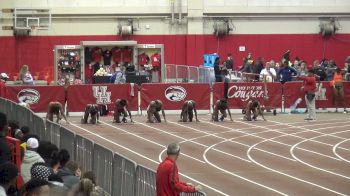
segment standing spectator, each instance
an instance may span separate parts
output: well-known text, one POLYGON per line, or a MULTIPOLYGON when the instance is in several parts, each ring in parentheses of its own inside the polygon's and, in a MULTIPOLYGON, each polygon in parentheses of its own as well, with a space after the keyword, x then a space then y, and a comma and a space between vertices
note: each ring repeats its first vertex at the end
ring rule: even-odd
POLYGON ((218 82, 222 82, 222 74, 220 66, 220 60, 218 56, 215 60, 214 65, 215 81, 218 82))
POLYGON ((259 57, 253 66, 252 72, 253 70, 254 77, 253 77, 255 81, 258 81, 259 79, 259 75, 263 69, 264 67, 264 59, 261 57, 259 57))
POLYGON ((34 85, 34 81, 32 75, 30 74, 28 65, 23 65, 20 71, 20 78, 19 78, 23 83, 23 85, 34 85))
POLYGON ((326 79, 327 81, 331 81, 333 80, 333 76, 336 72, 337 68, 337 66, 334 60, 331 59, 329 62, 329 63, 326 69, 326 75, 327 75, 326 79))
POLYGON ((261 81, 272 82, 276 79, 276 72, 275 70, 271 68, 270 63, 271 62, 267 62, 265 67, 260 73, 260 77, 261 81))
POLYGON ((201 189, 201 188, 200 184, 195 187, 186 183, 179 181, 178 169, 176 163, 177 160, 180 153, 180 148, 179 144, 175 143, 171 143, 167 148, 167 157, 158 167, 156 177, 156 184, 157 196, 179 196, 181 192, 191 193, 201 189))
POLYGON ((6 193, 9 189, 11 187, 15 186, 16 181, 18 173, 18 171, 17 166, 10 162, 5 162, 7 163, 0 164, 0 196, 4 196, 8 195, 6 193))
POLYGON ((8 127, 7 118, 5 114, 0 112, 0 164, 2 164, 6 162, 11 161, 11 151, 9 146, 6 140, 7 131, 8 127))
POLYGON ((292 81, 292 77, 297 75, 297 73, 295 69, 290 67, 288 64, 288 61, 284 61, 283 66, 278 72, 278 74, 277 74, 281 83, 284 84, 285 82, 292 81))
POLYGON ((45 163, 44 163, 39 162, 32 165, 30 172, 31 174, 31 178, 37 178, 42 179, 48 181, 49 175, 50 177, 53 173, 53 170, 45 165, 45 163))
POLYGON ((234 61, 231 53, 229 53, 227 54, 226 67, 229 72, 230 74, 233 69, 234 71, 234 61))
POLYGON ((336 112, 338 112, 338 107, 339 105, 343 107, 344 109, 344 113, 348 113, 347 112, 344 101, 345 101, 344 98, 343 79, 343 75, 341 72, 340 68, 337 68, 336 70, 336 74, 335 72, 334 75, 333 79, 330 84, 333 88, 333 103, 336 108, 336 112))
POLYGON ((0 97, 6 97, 7 95, 7 93, 6 84, 5 84, 9 77, 8 76, 6 73, 1 73, 0 76, 0 97))
POLYGON ((37 178, 33 178, 23 185, 22 195, 27 196, 48 196, 50 192, 50 186, 49 188, 50 183, 48 181, 41 179, 37 178))
POLYGON ((73 161, 68 161, 65 165, 65 166, 60 169, 59 169, 57 174, 63 179, 64 185, 68 187, 68 188, 72 188, 75 184, 79 183, 80 178, 81 174, 80 168, 79 168, 78 164, 73 161))
POLYGON ((316 120, 316 113, 315 102, 316 84, 316 77, 319 77, 314 75, 314 70, 309 70, 308 75, 307 77, 303 76, 297 77, 300 79, 304 81, 304 83, 303 90, 305 94, 305 98, 307 109, 307 116, 305 120, 316 120))
POLYGON ((42 158, 36 151, 39 146, 39 143, 37 139, 35 138, 29 138, 26 145, 27 149, 25 152, 23 160, 21 166, 21 174, 25 183, 29 181, 31 177, 30 170, 34 163, 40 162, 44 163, 44 161, 42 158))
POLYGON ((318 60, 315 60, 313 64, 313 70, 314 74, 318 75, 320 77, 320 81, 325 81, 327 76, 326 73, 325 68, 321 66, 321 65, 318 60))
POLYGON ((347 81, 350 81, 350 56, 348 56, 345 61, 345 66, 344 67, 346 75, 345 76, 347 81))
POLYGON ((270 68, 275 70, 276 74, 277 73, 279 68, 275 66, 277 65, 276 64, 274 60, 270 60, 269 65, 270 63, 270 68))
POLYGON ((104 192, 102 188, 98 186, 97 185, 96 181, 96 177, 94 173, 92 171, 88 171, 86 172, 82 175, 83 180, 85 178, 86 178, 91 180, 94 185, 94 192, 96 193, 100 193, 97 195, 101 196, 104 195, 104 192))
POLYGON ((61 149, 59 152, 58 157, 59 155, 60 168, 61 168, 65 167, 66 163, 70 160, 70 156, 69 152, 65 149, 61 149))
POLYGON ((78 186, 73 188, 71 192, 71 193, 67 194, 70 196, 90 196, 94 190, 94 186, 91 180, 86 178, 83 178, 78 184, 78 186))

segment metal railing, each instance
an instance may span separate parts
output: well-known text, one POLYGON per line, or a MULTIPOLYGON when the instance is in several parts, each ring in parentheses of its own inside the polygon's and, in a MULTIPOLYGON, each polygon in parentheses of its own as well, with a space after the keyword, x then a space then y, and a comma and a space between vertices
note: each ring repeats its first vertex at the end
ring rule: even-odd
MULTIPOLYGON (((20 126, 29 126, 32 133, 36 134, 43 140, 49 141, 58 146, 59 148, 68 150, 72 160, 76 161, 81 167, 83 171, 92 171, 96 174, 97 184, 99 186, 104 190, 105 195, 122 196, 128 196, 132 195, 139 196, 152 196, 156 195, 156 172, 143 166, 137 164, 133 161, 114 152, 82 136, 78 135, 59 124, 50 121, 46 121, 30 110, 11 101, 0 98, 0 111, 7 115, 8 120, 15 120, 19 121, 20 126)), ((206 194, 202 192, 197 192, 195 193, 186 193, 180 195, 182 196, 206 196, 206 194)))
POLYGON ((192 66, 183 65, 165 64, 165 72, 163 80, 166 83, 211 83, 215 81, 215 77, 214 70, 213 68, 208 68, 192 66))

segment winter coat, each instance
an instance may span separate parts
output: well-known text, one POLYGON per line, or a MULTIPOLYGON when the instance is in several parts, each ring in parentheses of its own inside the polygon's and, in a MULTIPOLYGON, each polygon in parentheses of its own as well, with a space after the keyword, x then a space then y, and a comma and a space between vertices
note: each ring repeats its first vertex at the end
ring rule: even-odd
POLYGON ((24 155, 24 157, 21 166, 21 176, 23 177, 24 183, 28 182, 31 178, 31 173, 30 173, 32 165, 35 163, 39 162, 43 162, 44 164, 44 161, 40 155, 36 152, 35 151, 27 150, 24 155))

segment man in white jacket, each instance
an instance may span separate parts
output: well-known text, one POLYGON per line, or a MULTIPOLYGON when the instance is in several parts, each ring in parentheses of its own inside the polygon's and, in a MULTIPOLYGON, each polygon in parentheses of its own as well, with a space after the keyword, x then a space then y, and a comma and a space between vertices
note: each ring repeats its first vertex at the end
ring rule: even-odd
POLYGON ((39 146, 39 143, 37 139, 35 138, 29 138, 27 141, 27 145, 23 160, 21 166, 21 176, 23 177, 24 183, 28 182, 31 178, 31 172, 30 174, 31 168, 34 163, 40 162, 44 162, 43 158, 39 155, 36 151, 39 146))

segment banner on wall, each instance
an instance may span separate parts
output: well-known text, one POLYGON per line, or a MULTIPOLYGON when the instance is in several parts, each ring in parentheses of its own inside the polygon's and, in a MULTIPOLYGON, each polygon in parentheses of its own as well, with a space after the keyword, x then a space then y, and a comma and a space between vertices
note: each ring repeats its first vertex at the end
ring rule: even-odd
MULTIPOLYGON (((229 107, 232 109, 237 109, 237 108, 241 109, 245 108, 248 101, 252 99, 257 99, 262 104, 269 108, 277 108, 281 107, 281 83, 265 83, 259 82, 255 82, 253 83, 229 83, 228 93, 229 107)), ((224 97, 224 83, 215 83, 213 86, 213 93, 214 103, 219 99, 224 97)))
POLYGON ((7 98, 17 103, 22 102, 28 103, 29 104, 31 109, 35 112, 47 112, 49 102, 53 101, 57 101, 63 104, 64 104, 65 100, 65 90, 63 86, 7 86, 7 98))
POLYGON ((67 97, 68 111, 71 112, 82 112, 85 110, 86 104, 100 104, 107 105, 109 111, 114 110, 114 103, 117 99, 122 98, 128 100, 129 104, 129 110, 138 110, 138 86, 130 84, 117 84, 119 85, 111 84, 96 84, 94 85, 73 85, 68 87, 67 97))
POLYGON ((153 100, 162 100, 164 107, 164 109, 169 110, 181 110, 184 101, 189 100, 194 100, 197 104, 197 109, 202 109, 202 110, 210 108, 210 88, 209 84, 201 84, 179 83, 175 83, 159 84, 161 83, 153 84, 148 84, 146 83, 141 85, 141 109, 145 110, 150 102, 153 100))
MULTIPOLYGON (((288 82, 284 84, 285 106, 287 108, 288 108, 293 104, 295 103, 298 98, 302 98, 302 102, 297 106, 301 108, 306 108, 305 101, 305 97, 304 99, 305 94, 302 90, 303 82, 288 82)), ((332 108, 336 107, 333 102, 333 87, 330 86, 330 82, 322 82, 317 84, 316 101, 316 108, 332 108)), ((348 107, 350 106, 350 82, 344 82, 343 84, 345 105, 348 107)))

